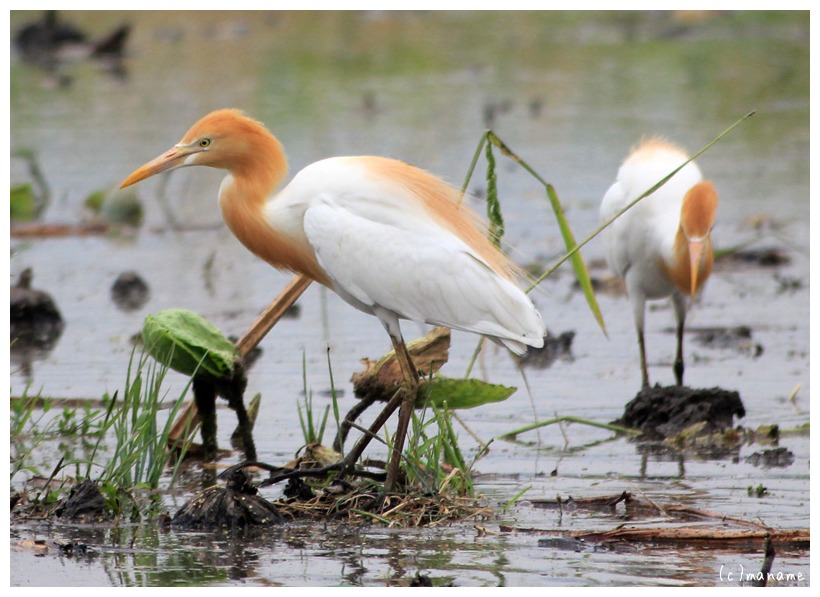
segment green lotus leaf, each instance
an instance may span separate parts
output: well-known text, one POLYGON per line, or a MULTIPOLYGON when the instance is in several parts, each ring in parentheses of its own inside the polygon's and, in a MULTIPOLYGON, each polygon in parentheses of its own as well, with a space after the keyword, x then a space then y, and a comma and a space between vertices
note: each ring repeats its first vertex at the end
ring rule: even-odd
POLYGON ((432 381, 422 386, 419 391, 419 396, 416 402, 416 407, 421 407, 428 404, 440 407, 446 406, 451 409, 465 409, 477 407, 492 402, 498 402, 508 399, 518 388, 484 382, 477 379, 460 379, 435 376, 432 381))
POLYGON ((10 199, 10 214, 12 220, 31 220, 35 218, 37 214, 36 200, 32 186, 26 183, 18 185, 11 186, 10 199))
POLYGON ((168 309, 157 314, 146 316, 142 333, 144 344, 149 354, 161 363, 183 374, 207 373, 219 378, 228 378, 232 376, 237 352, 235 345, 222 334, 219 330, 196 313, 181 309, 168 309))

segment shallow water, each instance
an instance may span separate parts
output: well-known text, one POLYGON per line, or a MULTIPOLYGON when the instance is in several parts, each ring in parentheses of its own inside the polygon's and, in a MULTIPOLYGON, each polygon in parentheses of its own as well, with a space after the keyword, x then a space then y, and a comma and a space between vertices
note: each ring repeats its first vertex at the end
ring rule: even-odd
MULTIPOLYGON (((106 32, 126 20, 135 26, 123 72, 114 73, 89 60, 65 63, 56 76, 11 54, 11 147, 34 151, 52 194, 43 222, 74 225, 86 217, 81 203, 89 193, 112 186, 141 164, 175 143, 195 120, 211 109, 235 105, 268 124, 288 150, 292 171, 329 155, 380 154, 404 159, 461 184, 484 127, 490 127, 556 189, 578 239, 596 228, 598 204, 629 147, 645 134, 664 135, 694 152, 751 109, 758 112, 698 160, 721 194, 715 246, 781 249, 790 260, 778 268, 720 263, 688 318, 691 327, 748 325, 761 350, 703 347, 686 336, 687 384, 738 390, 746 407, 745 428, 777 422, 784 430, 809 422, 809 41, 807 13, 680 15, 669 13, 92 13, 64 14, 90 32, 106 32)), ((143 530, 130 548, 130 530, 101 531, 50 525, 12 529, 12 545, 25 538, 67 539, 99 546, 91 557, 36 557, 30 549, 12 549, 12 585, 152 585, 193 584, 380 585, 428 573, 438 585, 722 585, 720 566, 760 569, 762 551, 735 552, 638 546, 634 551, 578 552, 538 546, 538 536, 518 532, 479 537, 470 524, 432 530, 316 528, 294 525, 257 541, 210 550, 214 538, 143 530)), ((123 387, 134 335, 146 314, 177 306, 200 313, 229 334, 240 335, 289 279, 250 256, 222 225, 215 200, 220 174, 189 169, 135 187, 146 209, 146 223, 134 234, 12 239, 11 275, 34 268, 34 286, 50 291, 66 319, 66 329, 51 352, 32 361, 28 371, 12 353, 11 394, 38 393, 57 398, 95 398, 123 387), (112 302, 109 289, 120 272, 138 271, 151 287, 151 299, 136 311, 124 312, 112 302)), ((780 442, 796 455, 789 468, 762 469, 744 461, 759 445, 742 446, 734 460, 643 458, 634 445, 591 427, 570 424, 563 432, 554 425, 521 437, 541 447, 494 440, 490 453, 476 464, 478 491, 502 505, 527 488, 522 500, 617 494, 625 490, 787 528, 809 527, 809 438, 791 435, 780 442), (746 488, 762 484, 770 493, 750 498, 746 488)), ((576 331, 571 357, 544 369, 526 368, 530 396, 512 359, 496 347, 483 352, 473 375, 521 388, 509 401, 462 413, 463 420, 484 441, 555 414, 608 422, 618 417, 641 383, 629 303, 621 294, 598 294, 608 333, 602 335, 565 265, 533 294, 551 332, 576 331)), ((330 401, 327 347, 344 410, 355 401, 348 379, 362 357, 377 358, 390 347, 381 325, 315 285, 300 299, 300 316, 283 320, 261 344, 264 354, 251 371, 247 395, 263 394, 255 437, 261 461, 287 462, 303 443, 296 407, 303 390, 303 355, 308 389, 322 406, 330 401)), ((560 254, 562 244, 540 186, 512 162, 496 154, 507 240, 518 263, 545 266, 560 254)), ((653 383, 672 383, 673 314, 663 301, 647 313, 647 339, 653 383)), ((522 501, 500 518, 520 528, 598 530, 621 524, 613 515, 557 517, 522 501)), ((476 344, 475 337, 455 332, 445 374, 462 375, 476 344)), ((774 568, 808 576, 809 552, 779 553, 774 568)), ((606 276, 601 244, 594 239, 582 252, 594 276, 606 276)), ((227 447, 233 414, 220 408, 220 444, 227 447)), ((12 183, 27 179, 23 162, 11 159, 12 183)), ((12 33, 37 13, 12 12, 12 33)), ((469 187, 477 196, 483 192, 482 162, 469 187)), ((406 338, 423 334, 423 327, 405 323, 406 338)), ((464 450, 477 449, 467 432, 460 431, 464 450)), ((173 378, 168 395, 174 396, 185 380, 173 378)))

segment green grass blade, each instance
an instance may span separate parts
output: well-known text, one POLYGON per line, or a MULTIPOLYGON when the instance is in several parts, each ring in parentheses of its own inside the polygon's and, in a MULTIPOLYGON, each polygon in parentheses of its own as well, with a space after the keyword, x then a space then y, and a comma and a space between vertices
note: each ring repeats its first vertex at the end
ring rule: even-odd
POLYGON ((552 425, 566 422, 571 423, 581 424, 607 430, 619 434, 634 436, 640 435, 642 432, 638 430, 625 427, 572 416, 559 416, 548 420, 538 422, 521 427, 506 433, 500 436, 501 439, 515 439, 518 435, 540 428, 552 425))
MULTIPOLYGON (((337 437, 342 437, 341 425, 342 421, 341 415, 339 410, 338 399, 333 376, 330 354, 330 346, 328 345, 326 353, 329 377, 331 386, 331 400, 336 428, 337 437)), ((328 410, 326 409, 322 424, 319 442, 324 432, 324 427, 327 420, 328 410)), ((344 457, 344 447, 340 442, 339 451, 341 456, 344 457)))
POLYGON ((598 304, 587 268, 579 252, 575 251, 577 245, 574 236, 564 215, 563 210, 553 185, 547 184, 546 189, 548 198, 555 214, 567 250, 571 255, 570 259, 576 276, 590 309, 602 330, 606 336, 606 328, 600 308, 598 304))
POLYGON ((461 195, 460 199, 463 199, 470 181, 475 170, 483 148, 485 143, 487 143, 488 135, 490 131, 485 131, 481 136, 479 142, 472 159, 461 188, 461 195))
MULTIPOLYGON (((562 261, 569 257, 582 290, 592 312, 605 334, 606 329, 602 314, 598 305, 587 269, 580 254, 572 232, 554 188, 548 183, 531 167, 513 151, 496 135, 492 131, 488 131, 486 137, 490 145, 495 145, 506 156, 512 159, 539 182, 545 189, 567 249, 567 254, 562 261)), ((545 275, 541 275, 527 290, 528 292, 544 279, 545 275)))
POLYGON ((497 178, 495 170, 495 160, 492 149, 492 144, 488 143, 485 146, 485 158, 487 162, 486 181, 487 179, 487 214, 489 221, 489 227, 488 234, 491 240, 496 247, 500 247, 501 239, 504 233, 504 225, 503 218, 498 198, 497 187, 497 178))

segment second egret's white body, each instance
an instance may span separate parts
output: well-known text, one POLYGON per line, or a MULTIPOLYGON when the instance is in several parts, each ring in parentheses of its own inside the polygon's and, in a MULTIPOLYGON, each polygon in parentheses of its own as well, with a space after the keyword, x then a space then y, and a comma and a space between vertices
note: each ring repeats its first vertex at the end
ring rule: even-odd
MULTIPOLYGON (((691 161, 654 193, 642 199, 612 223, 603 233, 607 258, 613 272, 624 280, 631 303, 640 346, 644 387, 648 384, 644 340, 644 314, 646 300, 672 298, 678 324, 678 353, 675 366, 678 385, 682 384, 683 367, 682 350, 682 336, 689 297, 694 296, 710 274, 713 260, 710 235, 717 205, 717 196, 710 182, 704 181, 700 169, 691 161)), ((630 154, 619 169, 616 180, 606 193, 600 207, 601 222, 607 221, 687 160, 687 155, 674 145, 656 139, 644 143, 630 154)))

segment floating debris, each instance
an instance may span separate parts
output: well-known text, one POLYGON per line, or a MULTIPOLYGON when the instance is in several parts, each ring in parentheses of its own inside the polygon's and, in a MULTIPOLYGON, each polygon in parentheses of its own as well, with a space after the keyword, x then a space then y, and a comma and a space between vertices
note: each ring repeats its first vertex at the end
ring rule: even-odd
POLYGON ((746 265, 762 267, 779 267, 790 263, 791 259, 784 249, 775 247, 770 248, 750 249, 732 249, 716 252, 716 264, 722 267, 732 268, 738 265, 746 265))
POLYGON ((150 290, 147 284, 141 276, 135 272, 131 271, 127 271, 120 274, 111 287, 111 297, 116 306, 125 311, 132 311, 141 308, 150 299, 150 290))
POLYGON ((731 327, 713 327, 691 328, 688 331, 694 334, 693 340, 698 344, 707 348, 722 349, 733 349, 756 358, 762 354, 764 350, 762 346, 752 340, 752 329, 748 326, 742 325, 731 327))
POLYGON ((19 30, 14 39, 15 45, 25 59, 37 62, 43 62, 68 58, 90 58, 119 57, 123 55, 126 43, 130 33, 130 25, 122 25, 106 36, 92 42, 85 33, 71 23, 59 19, 56 10, 45 11, 40 21, 30 23, 19 30))
MULTIPOLYGON (((450 340, 450 329, 442 327, 436 327, 424 337, 406 344, 416 369, 422 377, 417 393, 416 409, 432 405, 440 408, 446 406, 451 409, 473 408, 491 402, 503 401, 513 394, 516 388, 486 382, 476 379, 450 378, 434 374, 448 361, 450 340)), ((353 374, 351 380, 354 386, 354 393, 365 408, 376 401, 388 402, 401 387, 403 377, 394 351, 390 351, 378 361, 362 359, 364 370, 353 374)), ((356 405, 353 420, 363 411, 356 405)))
POLYGON ((519 362, 523 367, 533 367, 541 369, 548 368, 558 360, 573 361, 573 356, 571 350, 575 334, 575 331, 566 331, 557 336, 552 335, 549 329, 544 337, 544 345, 541 349, 529 347, 526 353, 520 357, 519 362))
POLYGON ((549 538, 539 539, 537 543, 538 547, 554 549, 565 551, 570 551, 578 553, 591 553, 606 552, 610 551, 609 546, 588 542, 583 539, 570 538, 564 537, 551 537, 549 538))
POLYGON ((10 236, 14 238, 37 238, 56 237, 79 236, 99 235, 108 233, 111 229, 109 225, 99 222, 75 224, 60 224, 36 223, 16 224, 10 229, 10 236))
MULTIPOLYGON (((351 378, 354 388, 354 394, 359 398, 371 398, 377 401, 388 401, 400 387, 403 378, 395 352, 391 351, 377 361, 362 359, 364 370, 353 374, 351 378)), ((448 328, 436 327, 424 337, 407 343, 407 349, 419 374, 425 378, 434 375, 448 360, 451 335, 448 328)), ((421 379, 419 394, 422 398, 426 395, 424 379, 421 379)))
POLYGON ((636 544, 652 544, 657 548, 663 545, 683 545, 690 548, 736 549, 741 546, 753 547, 769 540, 780 547, 792 549, 810 549, 810 529, 775 529, 758 521, 736 517, 675 502, 663 503, 624 492, 619 495, 611 495, 574 500, 570 497, 530 502, 537 508, 568 510, 570 505, 595 511, 607 508, 618 518, 618 525, 610 530, 565 530, 524 528, 500 524, 501 533, 549 534, 550 538, 539 540, 539 546, 577 551, 600 551, 587 546, 597 545, 606 549, 623 549, 636 544), (660 516, 665 526, 655 526, 660 516), (615 512, 616 505, 624 509, 615 512))
POLYGON ((791 466, 794 462, 795 457, 791 451, 784 447, 769 449, 756 452, 745 458, 746 462, 758 467, 769 468, 777 467, 784 468, 791 466))
POLYGON ((54 345, 64 329, 64 322, 52 296, 44 291, 31 288, 33 273, 31 268, 27 268, 19 275, 18 283, 10 288, 10 338, 12 342, 12 350, 21 350, 31 348, 49 349, 54 345))
POLYGON ((430 577, 419 572, 417 572, 416 575, 410 583, 409 587, 433 587, 433 583, 430 577))
POLYGON ((305 501, 294 499, 277 502, 282 515, 294 520, 337 520, 352 524, 377 523, 408 528, 431 527, 485 518, 492 516, 491 508, 476 498, 409 489, 401 495, 390 495, 343 483, 329 485, 326 490, 316 491, 314 497, 305 501))
POLYGON ((84 200, 84 205, 91 214, 91 222, 104 224, 113 227, 121 227, 138 228, 142 225, 144 218, 144 209, 142 203, 134 190, 113 188, 92 193, 84 200))

